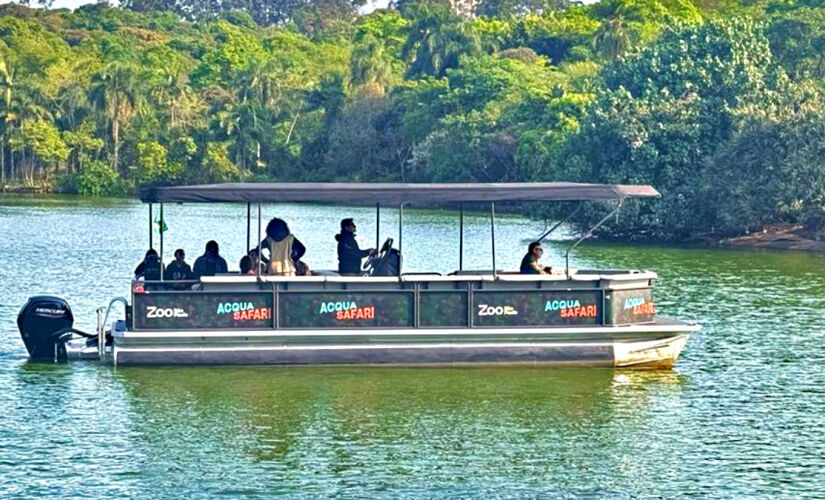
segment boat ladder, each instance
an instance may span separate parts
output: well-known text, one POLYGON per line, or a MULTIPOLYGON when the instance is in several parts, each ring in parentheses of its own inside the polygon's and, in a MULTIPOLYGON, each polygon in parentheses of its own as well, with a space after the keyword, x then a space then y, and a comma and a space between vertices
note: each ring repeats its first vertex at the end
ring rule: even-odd
POLYGON ((98 355, 100 360, 104 360, 106 343, 105 332, 105 328, 107 323, 113 306, 117 303, 122 303, 124 306, 124 313, 128 307, 128 302, 126 298, 122 297, 116 297, 110 301, 109 305, 106 308, 100 307, 96 310, 97 318, 98 355))

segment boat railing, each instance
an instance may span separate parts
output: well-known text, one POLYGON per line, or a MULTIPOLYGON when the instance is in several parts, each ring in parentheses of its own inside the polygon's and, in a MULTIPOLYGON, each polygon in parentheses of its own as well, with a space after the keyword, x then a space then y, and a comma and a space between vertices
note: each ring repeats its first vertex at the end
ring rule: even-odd
POLYGON ((101 307, 96 310, 97 318, 97 326, 96 330, 98 342, 98 355, 100 359, 104 359, 106 342, 105 329, 113 306, 117 303, 123 303, 125 311, 128 310, 129 304, 127 299, 123 297, 117 297, 112 299, 106 308, 101 307))
POLYGON ((437 272, 423 272, 405 273, 401 276, 345 276, 327 273, 309 276, 247 275, 229 273, 202 277, 198 280, 172 281, 150 281, 138 280, 133 282, 133 292, 140 293, 158 291, 197 291, 202 285, 217 284, 244 284, 285 283, 332 283, 374 284, 385 283, 453 282, 570 282, 607 281, 611 282, 653 280, 658 277, 655 272, 635 269, 611 269, 607 270, 591 269, 571 269, 570 274, 561 273, 541 275, 521 274, 517 272, 499 271, 494 275, 490 270, 465 270, 445 275, 437 272))

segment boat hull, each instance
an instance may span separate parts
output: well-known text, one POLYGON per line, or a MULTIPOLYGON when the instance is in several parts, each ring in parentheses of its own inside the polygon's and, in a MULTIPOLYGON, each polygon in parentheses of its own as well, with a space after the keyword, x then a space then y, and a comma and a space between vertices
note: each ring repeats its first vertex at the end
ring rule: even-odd
POLYGON ((685 323, 670 322, 659 325, 636 325, 628 327, 605 327, 553 329, 449 330, 323 331, 280 331, 244 332, 230 331, 188 332, 114 332, 114 346, 109 356, 112 363, 118 365, 248 365, 263 364, 286 365, 398 365, 448 366, 500 364, 523 365, 587 366, 667 369, 672 367, 686 343, 690 333, 699 328, 685 323))

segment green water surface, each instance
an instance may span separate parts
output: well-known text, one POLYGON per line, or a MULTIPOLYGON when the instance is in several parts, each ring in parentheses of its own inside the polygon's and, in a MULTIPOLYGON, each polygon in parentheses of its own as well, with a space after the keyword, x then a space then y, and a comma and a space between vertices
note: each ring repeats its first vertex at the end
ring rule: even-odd
MULTIPOLYGON (((489 497, 822 497, 825 485, 825 258, 817 255, 587 243, 573 252, 574 267, 624 267, 657 270, 657 303, 660 313, 701 323, 673 371, 638 372, 591 369, 407 369, 304 367, 114 368, 96 363, 30 364, 16 328, 16 314, 28 296, 47 292, 68 298, 81 330, 94 328, 94 309, 127 292, 129 276, 148 245, 147 207, 131 201, 92 202, 74 198, 0 198, 0 497, 71 497, 190 498, 220 496, 489 497)), ((183 246, 191 263, 208 239, 216 239, 233 269, 246 247, 246 207, 239 205, 166 205, 165 253, 183 246)), ((373 209, 285 205, 264 207, 264 217, 283 216, 309 249, 305 260, 315 269, 336 267, 334 239, 340 217, 355 216, 363 247, 376 244, 373 209)), ((444 211, 405 211, 403 247, 407 269, 448 272, 458 267, 457 216, 444 211)), ((498 268, 516 268, 527 242, 543 230, 543 223, 502 216, 496 224, 498 268)), ((489 219, 467 216, 465 268, 490 268, 489 219)), ((396 236, 397 211, 384 210, 380 237, 396 236)), ((566 240, 546 243, 548 263, 561 263, 566 240)))

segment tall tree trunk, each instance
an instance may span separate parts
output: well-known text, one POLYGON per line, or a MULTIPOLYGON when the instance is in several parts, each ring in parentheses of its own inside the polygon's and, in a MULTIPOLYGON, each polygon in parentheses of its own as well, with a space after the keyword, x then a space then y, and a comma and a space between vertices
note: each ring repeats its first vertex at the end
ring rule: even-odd
POLYGON ((32 162, 30 157, 26 160, 25 149, 21 150, 22 157, 22 161, 23 165, 28 165, 28 185, 33 187, 34 183, 34 165, 32 162))
POLYGON ((10 171, 11 183, 15 182, 16 178, 16 175, 14 159, 14 150, 10 148, 10 171))
POLYGON ((22 179, 24 185, 31 185, 31 175, 30 168, 27 173, 26 167, 25 148, 22 148, 20 154, 20 167, 22 179))
POLYGON ((115 98, 113 109, 112 122, 112 131, 113 149, 112 168, 117 172, 119 172, 118 166, 119 146, 119 116, 120 114, 119 99, 115 98))
POLYGON ((295 116, 290 127, 288 134, 285 141, 285 145, 289 143, 292 134, 297 121, 300 115, 300 111, 298 111, 295 116))
POLYGON ((4 190, 6 182, 5 157, 5 132, 1 138, 0 136, 0 181, 4 190))
POLYGON ((119 160, 119 123, 117 119, 113 123, 112 135, 113 137, 113 163, 112 167, 119 172, 118 164, 119 160))

